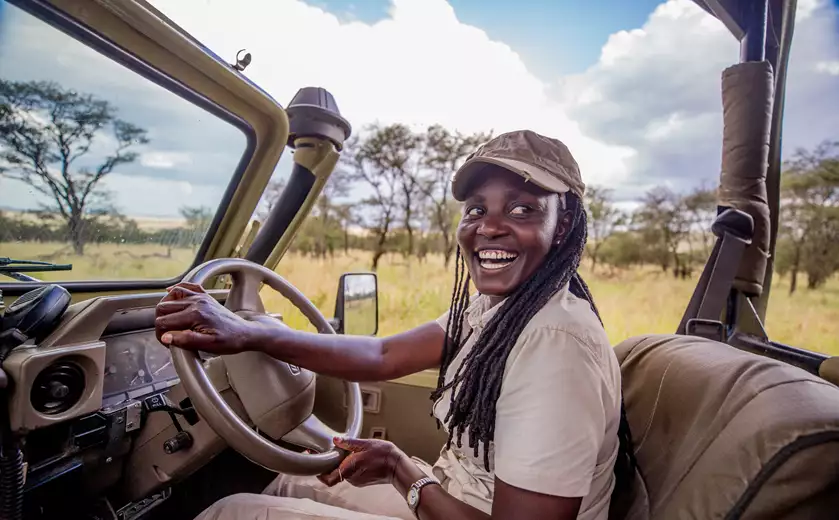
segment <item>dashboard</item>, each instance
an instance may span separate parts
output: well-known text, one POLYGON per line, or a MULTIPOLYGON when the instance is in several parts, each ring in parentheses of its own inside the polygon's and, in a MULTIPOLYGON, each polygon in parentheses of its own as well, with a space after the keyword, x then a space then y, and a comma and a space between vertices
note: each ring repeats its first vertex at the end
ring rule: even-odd
POLYGON ((113 406, 130 399, 134 399, 164 390, 178 383, 178 377, 173 365, 169 350, 158 342, 153 329, 149 329, 101 337, 106 346, 105 365, 103 384, 103 406, 113 406))

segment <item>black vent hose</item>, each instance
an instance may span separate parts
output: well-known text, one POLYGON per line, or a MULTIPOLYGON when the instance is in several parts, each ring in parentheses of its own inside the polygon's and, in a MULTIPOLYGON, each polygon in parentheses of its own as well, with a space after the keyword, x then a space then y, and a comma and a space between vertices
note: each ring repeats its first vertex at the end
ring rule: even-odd
POLYGON ((23 454, 17 441, 4 443, 0 451, 0 520, 23 520, 24 461, 23 454))
POLYGON ((0 373, 2 373, 5 388, 0 389, 0 520, 23 520, 23 495, 25 478, 24 467, 24 459, 19 440, 12 432, 9 421, 8 392, 8 381, 2 368, 2 363, 8 355, 11 349, 6 345, 1 345, 0 350, 0 373))

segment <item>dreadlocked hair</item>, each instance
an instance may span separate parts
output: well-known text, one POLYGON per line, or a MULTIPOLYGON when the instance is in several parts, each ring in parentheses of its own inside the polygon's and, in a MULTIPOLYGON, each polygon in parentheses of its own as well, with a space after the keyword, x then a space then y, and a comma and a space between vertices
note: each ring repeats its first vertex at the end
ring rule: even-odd
MULTIPOLYGON (((449 383, 445 383, 445 374, 464 341, 464 316, 470 302, 469 293, 470 278, 463 253, 458 246, 456 254, 455 278, 437 387, 430 397, 434 401, 440 399, 447 390, 451 389, 451 406, 443 422, 447 423, 449 432, 447 447, 455 440, 461 449, 463 432, 468 432, 470 446, 477 458, 479 442, 483 442, 484 467, 489 471, 489 446, 494 437, 496 408, 507 358, 524 328, 533 316, 559 291, 567 284, 572 294, 587 301, 602 324, 602 320, 587 285, 577 272, 587 239, 587 222, 586 213, 580 199, 566 192, 566 203, 573 216, 572 226, 562 243, 551 248, 542 266, 526 281, 509 295, 497 313, 491 318, 449 383)), ((635 473, 636 462, 632 446, 631 434, 622 397, 619 432, 619 452, 615 465, 616 491, 628 490, 635 473)))

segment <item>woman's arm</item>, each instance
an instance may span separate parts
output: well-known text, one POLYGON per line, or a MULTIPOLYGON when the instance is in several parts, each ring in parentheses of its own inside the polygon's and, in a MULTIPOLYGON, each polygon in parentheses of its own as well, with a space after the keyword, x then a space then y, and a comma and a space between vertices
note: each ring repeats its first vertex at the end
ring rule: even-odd
MULTIPOLYGON (((421 488, 419 506, 417 512, 421 520, 448 520, 454 518, 469 520, 504 519, 531 520, 571 520, 576 518, 582 501, 581 497, 569 498, 542 494, 511 486, 496 477, 492 511, 491 516, 452 496, 439 485, 427 485, 421 488)), ((405 453, 388 441, 365 439, 347 439, 335 438, 335 445, 351 453, 341 463, 338 469, 319 477, 326 485, 332 486, 344 479, 356 486, 390 483, 405 497, 412 484, 427 476, 405 453)))
POLYGON ((294 330, 271 318, 247 320, 230 311, 204 291, 201 286, 189 283, 181 283, 171 288, 156 308, 156 335, 164 345, 174 345, 182 348, 220 354, 231 354, 248 350, 260 350, 276 358, 321 374, 354 381, 379 381, 392 379, 439 366, 445 333, 437 323, 427 323, 406 332, 385 338, 318 334, 294 330))
POLYGON ((442 354, 443 339, 446 334, 438 324, 430 322, 403 333, 383 338, 310 333, 287 328, 271 327, 263 330, 253 349, 262 351, 276 358, 321 374, 351 381, 381 381, 395 379, 403 376, 439 366, 442 354))
MULTIPOLYGON (((558 520, 569 520, 576 519, 582 501, 580 497, 570 498, 546 495, 518 488, 505 483, 496 477, 491 516, 452 496, 440 486, 430 485, 422 488, 417 512, 420 520, 439 520, 455 518, 470 520, 486 519, 490 518, 495 519, 539 520, 543 519, 558 520)), ((413 483, 426 476, 407 456, 403 456, 398 464, 395 474, 393 484, 404 497, 413 483)))

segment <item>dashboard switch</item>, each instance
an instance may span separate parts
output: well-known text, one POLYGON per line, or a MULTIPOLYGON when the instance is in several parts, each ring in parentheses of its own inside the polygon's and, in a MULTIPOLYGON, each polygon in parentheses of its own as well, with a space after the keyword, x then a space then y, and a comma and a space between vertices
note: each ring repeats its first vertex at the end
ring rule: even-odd
POLYGON ((160 411, 168 412, 172 410, 173 406, 169 399, 165 395, 161 393, 149 397, 144 400, 145 409, 150 413, 160 411))

